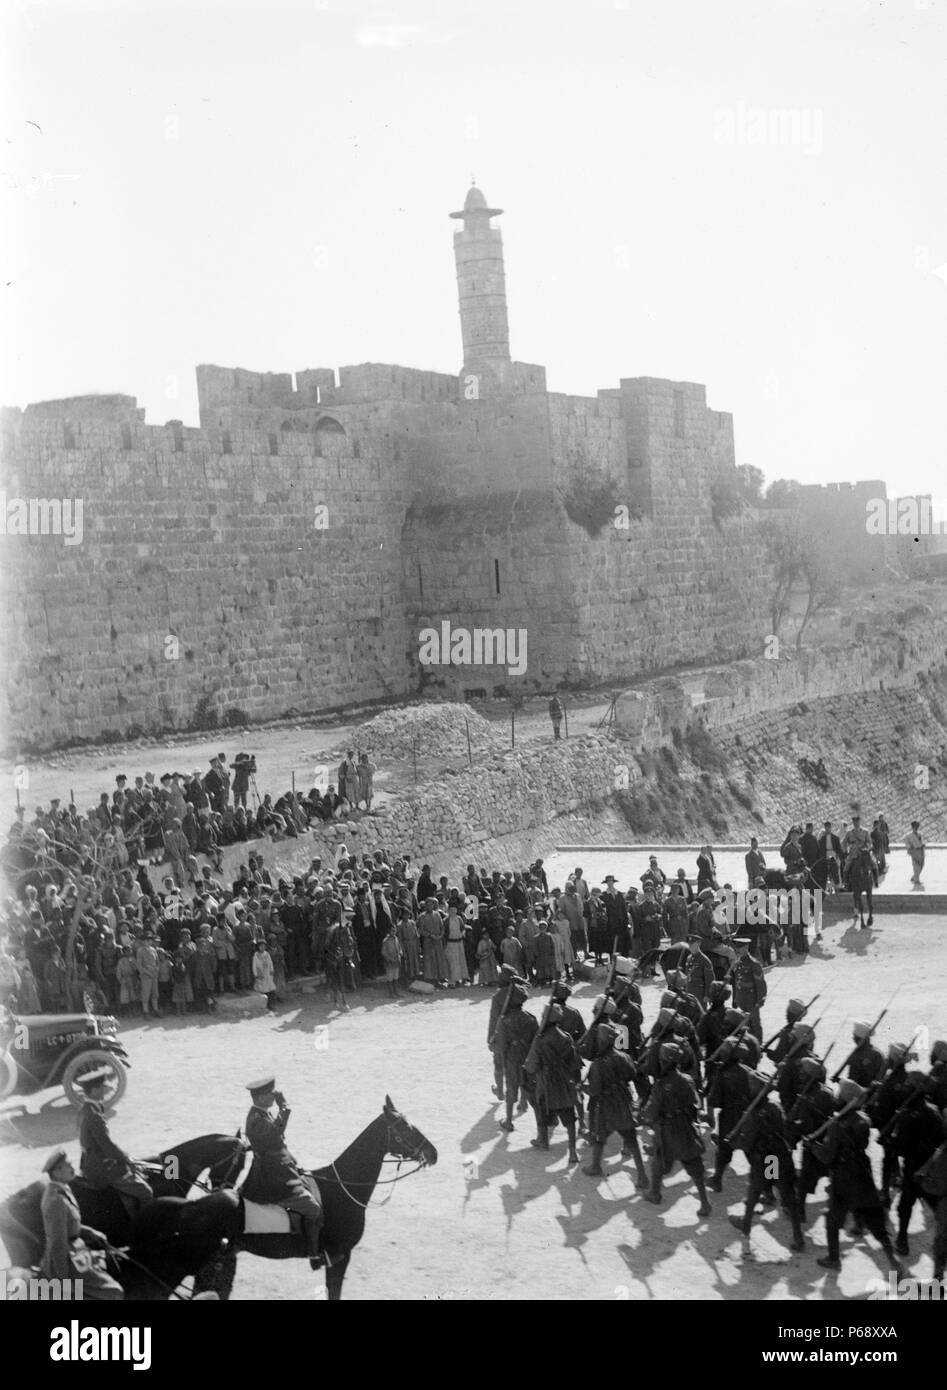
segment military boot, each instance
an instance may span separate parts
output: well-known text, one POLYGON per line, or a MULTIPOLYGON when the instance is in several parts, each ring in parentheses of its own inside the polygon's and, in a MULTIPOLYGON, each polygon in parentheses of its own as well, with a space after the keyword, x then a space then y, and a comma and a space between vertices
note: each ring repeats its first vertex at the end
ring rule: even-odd
POLYGON ((594 1177, 603 1175, 603 1171, 601 1163, 604 1148, 604 1144, 600 1143, 593 1143, 591 1162, 589 1166, 584 1168, 583 1172, 588 1176, 594 1177))
POLYGON ((321 1247, 322 1233, 324 1218, 321 1212, 317 1215, 307 1215, 303 1218, 304 1234, 311 1269, 316 1270, 322 1267, 325 1263, 325 1257, 321 1247))

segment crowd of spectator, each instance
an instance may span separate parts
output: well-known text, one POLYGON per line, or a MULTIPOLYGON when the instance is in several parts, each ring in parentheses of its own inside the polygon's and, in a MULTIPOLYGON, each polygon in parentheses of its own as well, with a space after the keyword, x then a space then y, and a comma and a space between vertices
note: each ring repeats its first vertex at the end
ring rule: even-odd
MULTIPOLYGON (((20 811, 3 853, 11 888, 0 923, 0 1002, 16 1014, 92 1010, 149 1016, 213 1011, 223 993, 256 990, 275 1009, 293 978, 322 974, 337 1004, 367 981, 383 979, 392 995, 420 980, 433 989, 494 984, 503 965, 540 985, 573 976, 615 952, 642 958, 664 945, 717 934, 719 885, 712 846, 701 846, 693 877, 683 867, 666 874, 653 855, 639 885, 620 891, 613 875, 591 886, 578 866, 561 888, 550 885, 541 859, 517 872, 468 866, 458 883, 383 849, 358 858, 341 845, 330 865, 314 857, 306 874, 273 878, 261 853, 251 853, 232 881, 224 882, 220 846, 253 834, 299 835, 316 822, 372 804, 374 765, 349 753, 329 791, 260 799, 252 817, 245 804, 255 785, 255 761, 239 754, 231 774, 221 753, 206 774, 116 777, 116 789, 85 815, 55 799, 28 822, 20 811), (151 878, 155 861, 168 867, 159 884, 151 878)), ((791 828, 780 851, 787 873, 820 863, 837 847, 844 867, 845 847, 829 828, 818 838, 809 826, 791 828)), ((767 865, 754 839, 746 856, 747 884, 759 884, 767 865)), ((860 836, 876 843, 883 864, 889 841, 882 817, 883 836, 845 827, 845 846, 860 836)))

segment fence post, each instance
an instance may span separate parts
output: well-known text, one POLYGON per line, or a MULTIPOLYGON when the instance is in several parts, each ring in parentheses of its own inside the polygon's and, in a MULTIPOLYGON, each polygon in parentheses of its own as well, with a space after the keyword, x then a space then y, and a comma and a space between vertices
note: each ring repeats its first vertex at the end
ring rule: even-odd
POLYGON ((468 755, 468 763, 470 768, 472 768, 472 757, 471 740, 469 724, 469 720, 465 719, 466 732, 468 755))
POLYGON ((511 704, 511 748, 515 750, 515 706, 511 704))
POLYGON ((563 703, 563 710, 565 726, 565 735, 567 739, 569 736, 568 713, 567 706, 563 703))
POLYGON ((417 785, 417 735, 415 735, 412 742, 413 762, 414 784, 417 785))

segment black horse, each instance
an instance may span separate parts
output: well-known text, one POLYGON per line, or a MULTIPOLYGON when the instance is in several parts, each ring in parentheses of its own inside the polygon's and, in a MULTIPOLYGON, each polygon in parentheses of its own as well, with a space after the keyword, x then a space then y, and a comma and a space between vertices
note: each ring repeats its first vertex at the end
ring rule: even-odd
MULTIPOLYGON (((387 1159, 415 1162, 421 1168, 437 1163, 437 1150, 424 1135, 405 1118, 386 1095, 383 1111, 331 1165, 311 1171, 321 1194, 324 1209, 323 1248, 330 1261, 326 1269, 326 1285, 328 1301, 338 1301, 352 1251, 362 1238, 369 1201, 379 1180, 383 1162, 387 1159)), ((237 1251, 242 1250, 270 1259, 306 1258, 308 1253, 302 1231, 252 1235, 244 1232, 244 1204, 241 1198, 235 1205, 218 1204, 220 1219, 219 1236, 228 1242, 219 1261, 195 1280, 195 1292, 209 1290, 217 1293, 222 1300, 229 1297, 236 1272, 237 1251)), ((411 1175, 406 1173, 385 1181, 393 1183, 411 1175)), ((203 1200, 212 1203, 214 1196, 203 1200)))
MULTIPOLYGON (((210 1190, 235 1181, 246 1159, 246 1146, 239 1136, 213 1134, 178 1145, 145 1161, 145 1175, 157 1199, 133 1218, 114 1188, 95 1189, 78 1177, 72 1184, 83 1223, 103 1232, 112 1246, 129 1247, 129 1257, 110 1268, 130 1300, 167 1299, 183 1279, 213 1265, 220 1254, 219 1206, 184 1201, 189 1190, 206 1173, 202 1184, 210 1190)), ((40 1204, 44 1185, 39 1180, 0 1203, 0 1236, 14 1265, 29 1267, 39 1264, 44 1247, 40 1204)), ((231 1193, 228 1205, 236 1207, 236 1199, 231 1193)))
POLYGON ((762 876, 767 889, 812 889, 820 886, 814 871, 804 864, 801 871, 791 872, 785 869, 771 868, 764 869, 762 876))
POLYGON ((846 875, 846 885, 853 894, 853 920, 857 917, 860 922, 860 929, 873 926, 873 893, 875 865, 871 851, 864 847, 856 853, 846 875), (867 897, 868 919, 866 924, 862 902, 862 893, 867 897))
MULTIPOLYGON (((732 964, 736 957, 736 952, 721 938, 702 944, 702 949, 711 963, 715 980, 724 980, 728 975, 732 964)), ((659 957, 661 968, 667 981, 668 972, 679 969, 685 969, 690 953, 687 943, 676 943, 655 953, 659 957)))

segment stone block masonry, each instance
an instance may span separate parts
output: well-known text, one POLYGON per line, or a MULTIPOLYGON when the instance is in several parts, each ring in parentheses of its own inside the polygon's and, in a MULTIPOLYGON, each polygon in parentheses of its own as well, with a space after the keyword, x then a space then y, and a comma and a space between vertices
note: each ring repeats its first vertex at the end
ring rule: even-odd
POLYGON ((679 664, 757 655, 769 623, 759 599, 769 563, 754 514, 730 515, 716 506, 720 488, 736 490, 732 416, 707 406, 704 386, 640 376, 586 398, 547 392, 543 367, 511 360, 499 212, 473 187, 455 218, 463 366, 458 376, 376 363, 275 373, 205 365, 197 367, 201 428, 148 425, 132 396, 77 397, 0 412, 0 485, 10 497, 83 500, 82 544, 65 547, 61 536, 5 534, 0 541, 6 679, 0 709, 3 747, 23 756, 71 744, 307 714, 420 693, 507 695, 631 679, 679 664), (498 666, 421 666, 420 632, 453 628, 524 632, 529 656, 522 675, 498 666))
POLYGON ((268 437, 234 429, 228 451, 202 431, 144 426, 131 406, 70 406, 66 448, 61 412, 33 409, 17 422, 14 455, 6 458, 7 491, 84 498, 84 544, 69 549, 56 536, 7 538, 3 551, 3 621, 7 676, 6 738, 22 751, 90 739, 207 725, 233 709, 252 719, 407 694, 400 595, 400 539, 405 502, 398 479, 366 445, 356 458, 351 441, 341 434, 327 435, 317 455, 310 440, 282 434, 271 454, 268 437))
POLYGON ((82 497, 85 531, 82 545, 65 549, 58 537, 5 537, 2 548, 6 666, 5 746, 21 754, 73 743, 304 713, 429 691, 502 693, 624 678, 671 663, 758 650, 763 636, 742 602, 765 564, 751 527, 738 519, 716 528, 710 515, 709 482, 733 453, 714 456, 702 391, 691 405, 696 433, 659 477, 680 499, 673 509, 639 480, 659 454, 660 430, 674 430, 673 384, 646 383, 648 418, 636 443, 628 432, 635 406, 620 398, 549 395, 529 370, 520 375, 522 388, 466 401, 454 377, 372 365, 341 369, 282 375, 199 368, 202 428, 147 425, 133 397, 75 398, 2 413, 3 483, 9 495, 82 497), (526 673, 513 679, 504 667, 420 667, 419 632, 447 620, 460 627, 526 630, 530 648, 526 673), (652 400, 664 398, 666 421, 659 429, 652 400), (632 518, 624 530, 614 525, 618 505, 632 518))

